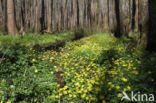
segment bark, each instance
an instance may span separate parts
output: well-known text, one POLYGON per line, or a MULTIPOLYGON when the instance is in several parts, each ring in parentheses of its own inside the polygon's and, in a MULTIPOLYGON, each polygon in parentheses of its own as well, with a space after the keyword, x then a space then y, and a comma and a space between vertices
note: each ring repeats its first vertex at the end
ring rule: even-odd
POLYGON ((132 11, 132 30, 134 33, 135 25, 135 21, 136 9, 136 0, 133 0, 132 11))
POLYGON ((50 1, 47 1, 47 12, 48 10, 47 15, 47 25, 48 23, 47 27, 47 31, 45 32, 50 33, 52 32, 52 7, 51 7, 53 4, 53 0, 50 1))
POLYGON ((156 28, 155 30, 156 24, 156 0, 150 0, 148 1, 149 11, 149 31, 148 29, 149 32, 147 36, 148 38, 147 46, 147 50, 152 51, 156 51, 156 28))
POLYGON ((115 0, 115 8, 116 20, 117 24, 115 32, 115 37, 121 37, 121 28, 120 15, 120 7, 119 9, 120 0, 115 0))
POLYGON ((1 0, 2 9, 3 19, 2 17, 4 28, 3 26, 4 31, 3 29, 4 33, 7 33, 8 29, 7 31, 7 1, 5 0, 1 0))
POLYGON ((138 0, 138 46, 141 42, 141 40, 143 32, 143 11, 144 13, 143 8, 142 1, 138 0))
POLYGON ((25 20, 25 0, 24 1, 23 3, 21 0, 21 25, 19 33, 23 35, 24 33, 25 20))
POLYGON ((41 33, 44 33, 45 25, 45 20, 44 22, 45 18, 45 1, 43 0, 42 1, 41 14, 40 22, 41 24, 41 33))
POLYGON ((7 0, 7 24, 8 34, 12 35, 12 36, 16 35, 17 30, 16 29, 15 16, 15 15, 14 11, 15 13, 14 9, 15 11, 14 5, 14 1, 12 0, 7 0))
POLYGON ((80 23, 79 16, 79 0, 76 1, 77 7, 77 25, 78 27, 80 23))

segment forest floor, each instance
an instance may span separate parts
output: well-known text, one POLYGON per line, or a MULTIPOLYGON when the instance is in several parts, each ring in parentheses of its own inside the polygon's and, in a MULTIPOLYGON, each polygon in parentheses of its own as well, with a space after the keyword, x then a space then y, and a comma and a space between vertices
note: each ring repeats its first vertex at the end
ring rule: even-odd
MULTIPOLYGON (((34 36, 30 35, 22 37, 15 37, 15 38, 4 36, 0 38, 1 51, 0 52, 0 82, 0 99, 1 103, 5 102, 12 103, 69 103, 119 103, 123 96, 122 92, 124 91, 130 96, 132 91, 136 93, 143 94, 156 94, 155 81, 156 57, 156 53, 149 53, 141 49, 137 49, 135 45, 135 38, 131 39, 127 38, 117 39, 111 34, 104 34, 100 33, 85 37, 78 40, 74 40, 74 35, 71 33, 62 33, 55 35, 36 35, 34 36)), ((144 102, 142 101, 141 103, 148 103, 144 97, 144 102)), ((130 101, 124 100, 123 103, 127 103, 130 101)))

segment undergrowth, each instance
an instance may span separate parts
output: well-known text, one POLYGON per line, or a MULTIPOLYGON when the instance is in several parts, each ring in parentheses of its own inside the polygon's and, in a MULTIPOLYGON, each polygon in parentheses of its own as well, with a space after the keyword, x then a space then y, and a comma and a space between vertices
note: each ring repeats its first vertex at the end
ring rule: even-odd
MULTIPOLYGON (((19 40, 17 36, 12 41, 12 37, 5 39, 6 37, 1 38, 1 45, 8 44, 4 40, 9 40, 13 42, 13 44, 9 46, 1 46, 0 57, 1 57, 0 62, 0 75, 0 98, 1 102, 22 103, 53 103, 57 102, 66 103, 107 103, 119 103, 123 95, 121 91, 125 91, 129 96, 132 91, 137 92, 139 91, 143 93, 151 93, 155 94, 155 76, 154 76, 156 67, 155 63, 156 59, 156 53, 149 54, 148 52, 138 50, 134 44, 135 38, 134 40, 126 38, 121 39, 117 39, 111 34, 98 34, 100 33, 87 37, 72 42, 68 40, 63 47, 57 48, 60 50, 51 50, 39 51, 35 50, 30 46, 35 40, 39 43, 46 43, 55 40, 55 35, 51 36, 47 35, 39 36, 35 35, 34 37, 31 36, 23 37, 22 41, 14 43, 14 42, 19 40)), ((59 34, 58 34, 57 38, 65 38, 59 34)), ((127 101, 123 101, 123 103, 127 103, 127 101)), ((69 37, 66 35, 67 39, 69 37)))

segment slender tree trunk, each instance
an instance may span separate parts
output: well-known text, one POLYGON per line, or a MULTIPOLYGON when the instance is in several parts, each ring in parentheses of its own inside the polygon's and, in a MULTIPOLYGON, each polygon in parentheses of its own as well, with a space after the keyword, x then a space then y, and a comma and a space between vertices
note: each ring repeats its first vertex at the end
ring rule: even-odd
POLYGON ((45 32, 50 33, 51 33, 52 29, 51 31, 52 27, 52 20, 51 22, 52 18, 52 9, 51 5, 52 7, 52 2, 51 4, 52 0, 50 1, 51 0, 47 1, 47 25, 48 23, 47 27, 47 31, 45 32))
POLYGON ((1 0, 2 10, 3 16, 3 20, 2 18, 3 22, 4 28, 3 26, 4 30, 4 33, 7 33, 8 29, 7 31, 7 1, 5 0, 1 0))
POLYGON ((149 11, 149 31, 148 29, 149 32, 147 36, 148 36, 147 49, 147 50, 152 51, 156 51, 156 28, 155 30, 156 24, 156 0, 150 0, 148 1, 149 11))
POLYGON ((143 17, 142 13, 144 12, 143 9, 142 1, 138 0, 138 46, 141 42, 141 40, 143 32, 143 23, 142 25, 143 21, 143 19, 142 15, 143 17))
POLYGON ((136 9, 136 0, 133 0, 132 11, 132 30, 134 33, 135 25, 135 21, 136 9))
POLYGON ((105 14, 106 21, 105 19, 106 24, 105 27, 106 25, 106 30, 109 31, 109 21, 110 23, 109 14, 109 0, 107 0, 106 3, 107 7, 106 5, 106 16, 105 14))
POLYGON ((41 33, 44 33, 45 25, 45 2, 46 1, 42 0, 42 4, 40 5, 42 5, 41 10, 41 16, 40 20, 41 26, 41 33))
POLYGON ((25 20, 25 0, 23 1, 21 1, 21 8, 20 6, 21 12, 21 25, 19 33, 23 35, 24 33, 25 20))
POLYGON ((12 0, 7 0, 7 22, 8 34, 12 35, 12 36, 16 35, 17 30, 16 27, 15 18, 15 14, 13 13, 15 13, 14 9, 15 11, 14 6, 14 1, 12 0))
POLYGON ((76 1, 77 7, 77 25, 78 27, 80 23, 79 20, 80 22, 79 17, 79 0, 76 1))
POLYGON ((115 0, 115 10, 116 18, 117 26, 115 32, 115 37, 121 37, 121 27, 120 14, 120 7, 119 9, 120 0, 115 0))

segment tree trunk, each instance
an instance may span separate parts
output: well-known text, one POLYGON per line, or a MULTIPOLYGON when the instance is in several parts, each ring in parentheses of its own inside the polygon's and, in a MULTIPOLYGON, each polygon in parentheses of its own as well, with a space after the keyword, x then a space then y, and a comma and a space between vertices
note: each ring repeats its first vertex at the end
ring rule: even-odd
POLYGON ((3 17, 2 15, 3 19, 2 17, 4 27, 2 28, 5 30, 3 30, 6 35, 7 33, 7 1, 5 0, 1 0, 2 11, 3 17))
POLYGON ((108 33, 109 29, 109 20, 110 22, 109 17, 109 0, 107 0, 106 3, 106 11, 105 20, 106 24, 105 27, 108 33))
POLYGON ((120 14, 120 7, 119 9, 120 0, 115 0, 115 7, 116 21, 117 23, 115 33, 115 37, 121 37, 121 27, 120 14))
POLYGON ((53 0, 49 1, 51 0, 47 1, 47 13, 48 11, 47 16, 47 25, 48 23, 47 27, 47 31, 45 32, 50 33, 52 32, 52 6, 51 8, 52 4, 51 2, 53 2, 53 0))
POLYGON ((24 35, 24 31, 25 21, 25 0, 23 1, 21 1, 21 24, 19 33, 23 35, 24 35))
POLYGON ((42 0, 42 4, 40 5, 42 5, 41 10, 41 16, 40 20, 41 26, 41 33, 44 33, 45 25, 45 2, 46 1, 42 0))
POLYGON ((132 11, 132 30, 134 33, 135 25, 135 21, 136 9, 136 0, 133 0, 132 11))
POLYGON ((79 0, 77 0, 76 5, 77 3, 77 25, 78 27, 80 23, 79 22, 79 0))
POLYGON ((147 36, 148 38, 147 46, 147 50, 152 51, 156 51, 156 28, 155 30, 156 24, 156 0, 150 0, 148 1, 149 3, 148 2, 149 10, 149 31, 148 29, 149 32, 147 36))
POLYGON ((13 37, 15 35, 17 30, 16 29, 15 17, 15 13, 14 9, 15 11, 14 6, 14 1, 12 0, 7 0, 7 22, 8 34, 12 35, 13 37))

